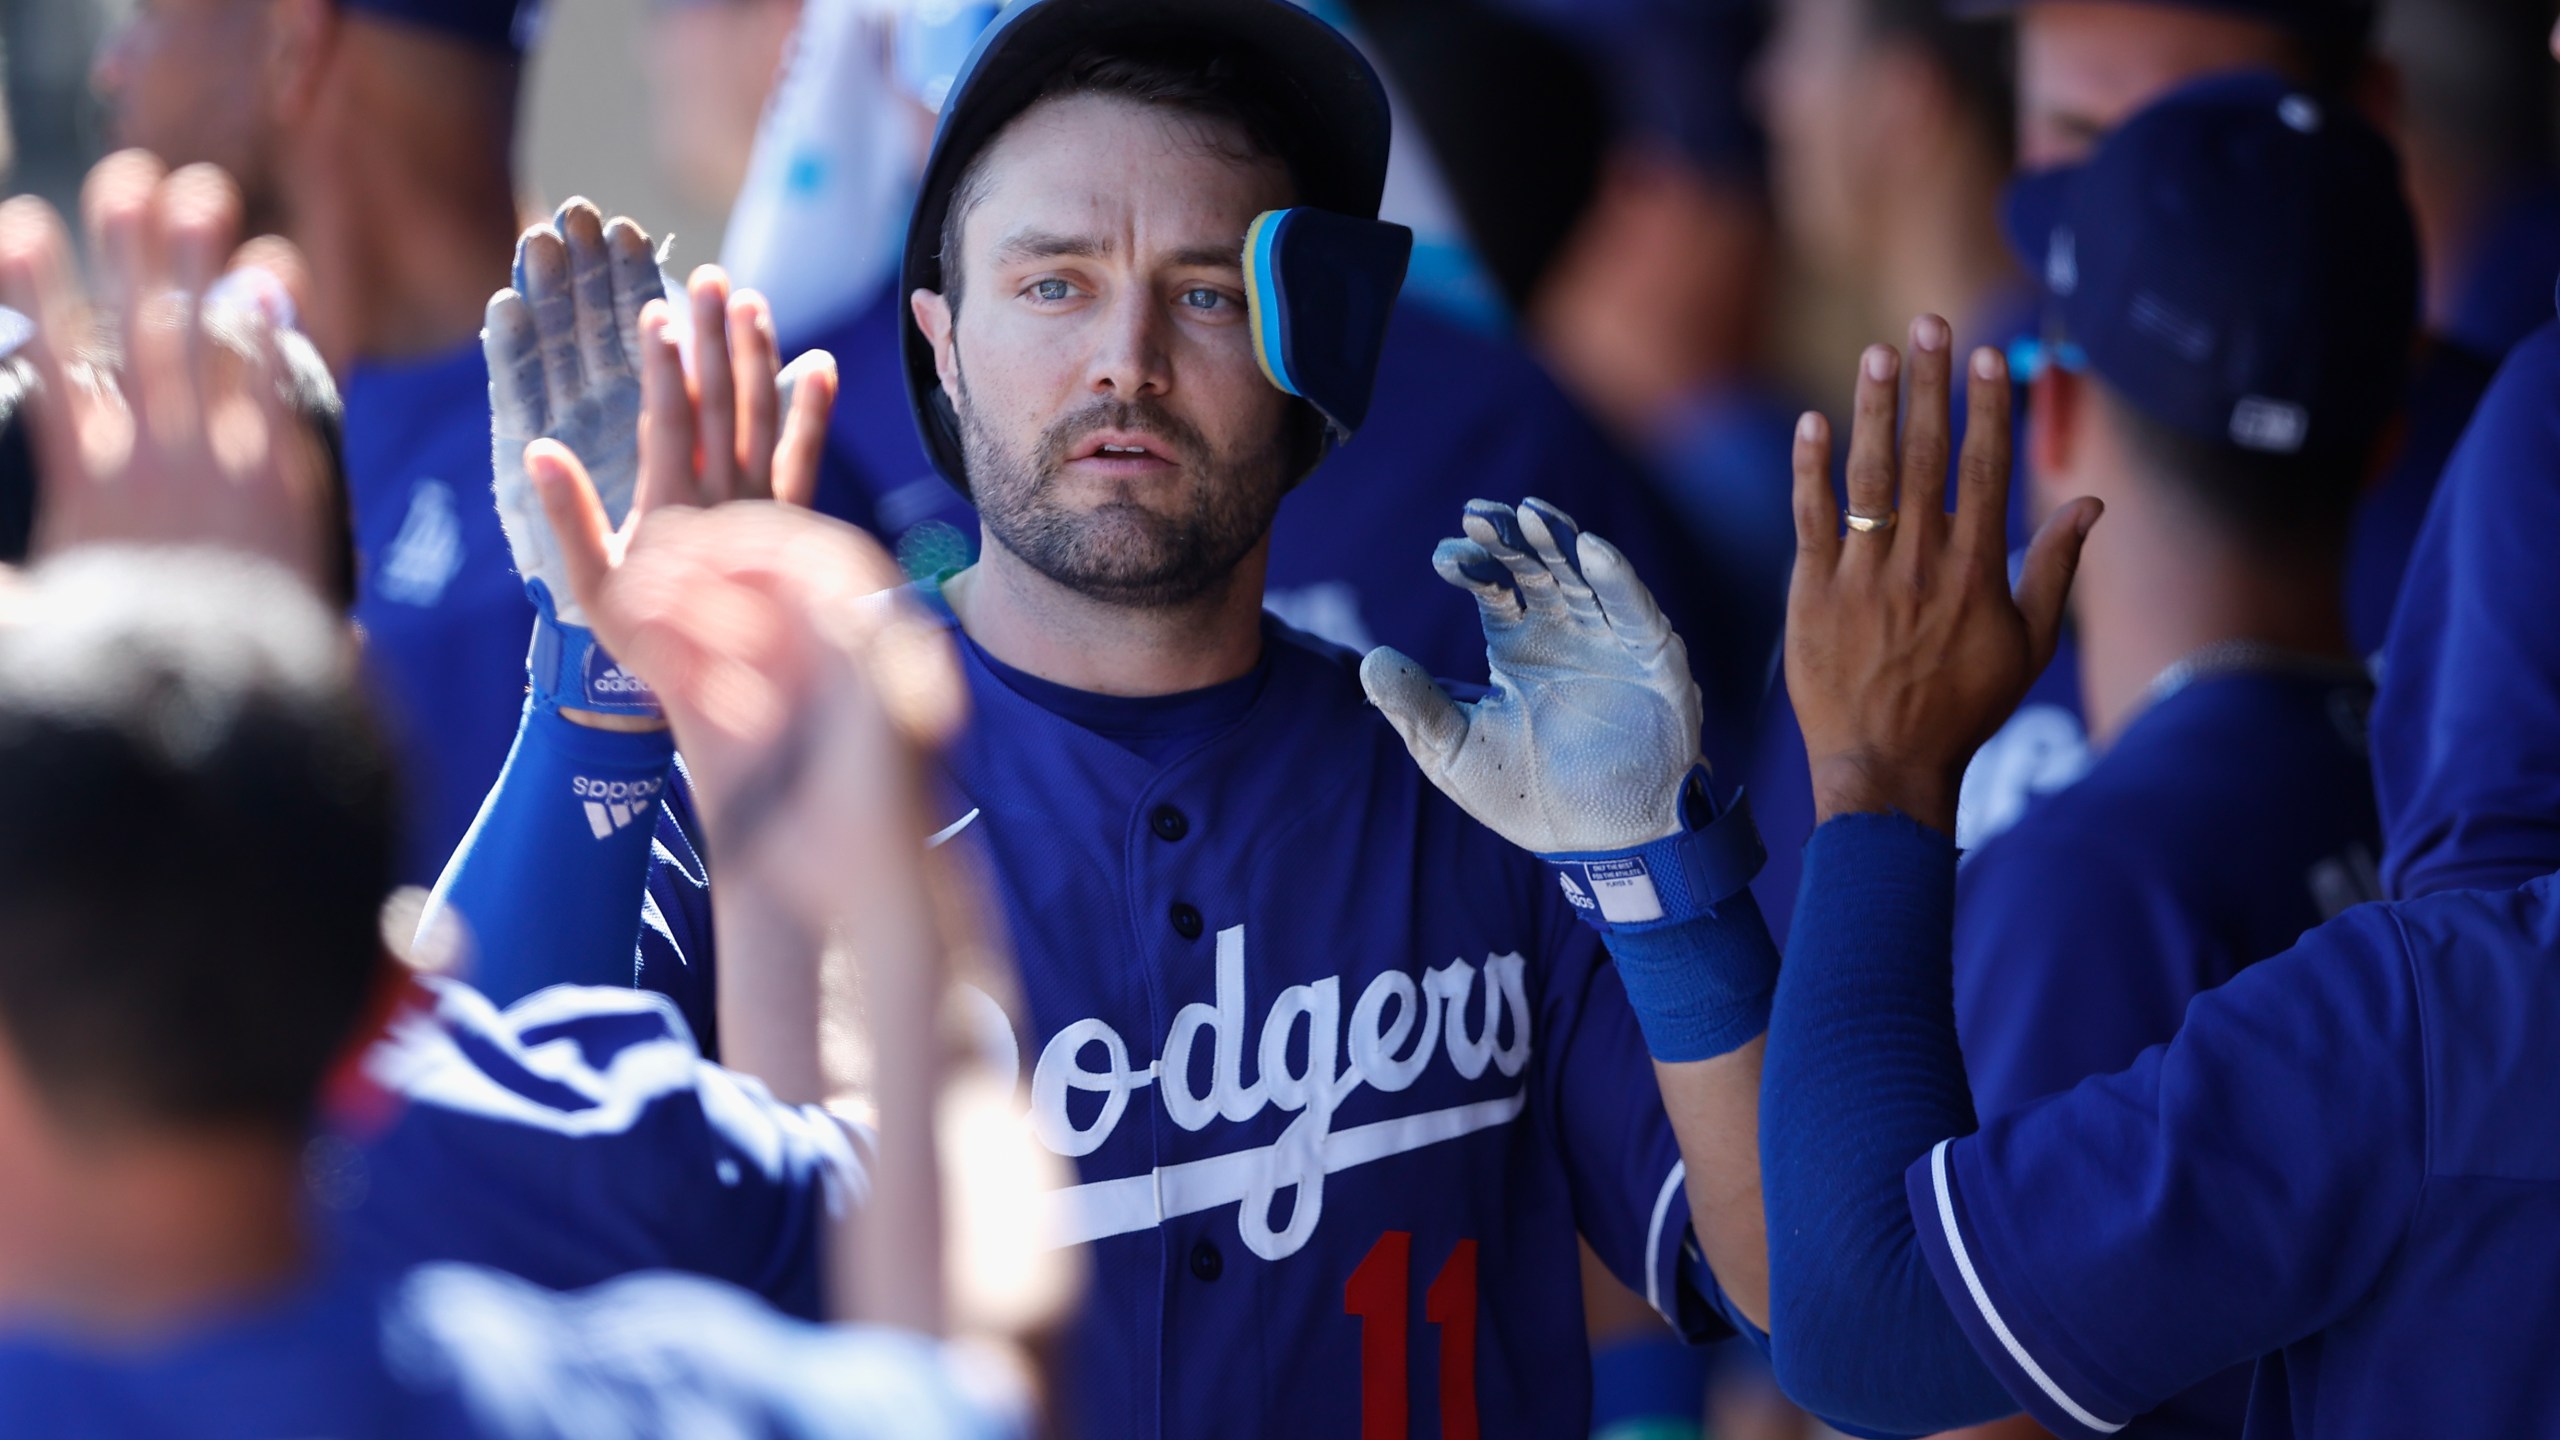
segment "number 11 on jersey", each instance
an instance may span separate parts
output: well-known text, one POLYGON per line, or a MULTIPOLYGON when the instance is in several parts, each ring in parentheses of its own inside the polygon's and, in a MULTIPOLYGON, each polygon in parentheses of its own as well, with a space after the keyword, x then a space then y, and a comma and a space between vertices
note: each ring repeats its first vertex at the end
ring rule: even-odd
MULTIPOLYGON (((1345 1287, 1344 1310, 1361 1320, 1361 1440, 1408 1440, 1410 1413, 1408 1393, 1411 1232, 1384 1231, 1351 1275, 1345 1287)), ((1424 1295, 1425 1320, 1438 1331, 1441 1440, 1479 1440, 1475 1378, 1477 1293, 1475 1240, 1462 1238, 1444 1262, 1424 1295)))

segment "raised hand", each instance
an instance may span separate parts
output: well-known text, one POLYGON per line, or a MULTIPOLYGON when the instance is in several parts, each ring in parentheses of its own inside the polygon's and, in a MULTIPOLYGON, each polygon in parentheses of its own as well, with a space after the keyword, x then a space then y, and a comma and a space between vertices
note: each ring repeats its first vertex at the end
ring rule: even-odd
POLYGON ((1998 729, 2053 654, 2081 545, 2102 508, 2094 498, 2077 499, 2050 516, 2029 547, 2014 595, 2007 570, 2006 520, 2011 463, 2008 372, 1999 351, 1981 348, 1971 355, 1967 422, 1952 517, 1945 508, 1951 332, 1939 317, 1922 316, 1911 325, 1910 402, 1896 455, 1899 355, 1891 346, 1873 346, 1861 358, 1848 465, 1846 515, 1833 505, 1828 422, 1810 412, 1800 422, 1792 459, 1798 552, 1790 589, 1785 644, 1787 686, 1807 745, 1818 815, 1895 809, 1952 835, 1961 776, 1974 751, 1998 729))
MULTIPOLYGON (((319 442, 287 397, 288 371, 270 308, 252 303, 207 306, 237 237, 241 210, 237 187, 219 170, 199 164, 171 173, 144 151, 124 151, 103 160, 88 176, 82 204, 109 307, 94 306, 82 289, 64 223, 42 200, 21 196, 0 207, 0 299, 34 319, 35 331, 25 348, 38 382, 28 400, 41 487, 35 550, 40 555, 98 543, 213 544, 272 560, 324 591, 338 572, 344 537, 333 532, 332 482, 319 442)), ((299 264, 280 241, 266 240, 261 254, 299 264)))
POLYGON ((662 284, 649 236, 624 216, 607 223, 593 205, 575 197, 560 207, 553 220, 527 229, 517 243, 512 287, 494 294, 486 308, 482 341, 490 376, 495 501, 520 575, 546 593, 565 624, 583 624, 564 585, 557 548, 523 468, 525 447, 537 438, 555 439, 581 455, 617 525, 632 509, 639 481, 642 346, 639 323, 642 308, 662 295, 662 284))
POLYGON ((768 309, 751 291, 733 296, 715 266, 696 270, 687 292, 694 375, 688 376, 680 347, 649 236, 626 216, 607 221, 591 203, 572 198, 551 221, 528 229, 518 243, 513 287, 491 297, 482 340, 490 372, 496 502, 519 571, 567 626, 586 623, 566 585, 557 542, 525 471, 525 448, 537 438, 558 441, 581 459, 612 527, 621 528, 653 508, 778 495, 804 503, 813 489, 826 414, 834 399, 833 360, 817 351, 781 372, 768 309))
POLYGON ((1464 512, 1465 539, 1443 540, 1433 559, 1443 579, 1476 595, 1487 638, 1492 693, 1471 705, 1454 702, 1414 661, 1384 646, 1365 657, 1360 676, 1371 701, 1388 717, 1427 776, 1471 815, 1515 844, 1542 855, 1622 850, 1680 832, 1683 783, 1701 764, 1702 701, 1681 642, 1618 550, 1543 502, 1531 498, 1518 507, 1476 500, 1464 512))

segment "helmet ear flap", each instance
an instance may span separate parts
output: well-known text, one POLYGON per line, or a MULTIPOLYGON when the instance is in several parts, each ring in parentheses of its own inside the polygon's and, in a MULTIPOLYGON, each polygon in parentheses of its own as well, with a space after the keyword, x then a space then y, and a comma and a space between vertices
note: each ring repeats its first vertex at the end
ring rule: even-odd
POLYGON ((1410 260, 1413 233, 1405 226, 1305 207, 1265 212, 1248 228, 1243 267, 1254 350, 1260 368, 1273 386, 1307 402, 1323 419, 1322 453, 1350 438, 1366 418, 1389 320, 1410 260))

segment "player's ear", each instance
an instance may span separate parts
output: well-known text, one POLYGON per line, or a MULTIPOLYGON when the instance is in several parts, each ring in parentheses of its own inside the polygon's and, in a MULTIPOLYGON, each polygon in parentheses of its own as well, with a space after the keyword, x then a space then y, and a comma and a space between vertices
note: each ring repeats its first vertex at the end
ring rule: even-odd
POLYGON ((940 292, 919 288, 910 295, 911 312, 917 326, 933 349, 937 376, 946 394, 956 397, 960 390, 954 340, 954 313, 948 300, 940 292))

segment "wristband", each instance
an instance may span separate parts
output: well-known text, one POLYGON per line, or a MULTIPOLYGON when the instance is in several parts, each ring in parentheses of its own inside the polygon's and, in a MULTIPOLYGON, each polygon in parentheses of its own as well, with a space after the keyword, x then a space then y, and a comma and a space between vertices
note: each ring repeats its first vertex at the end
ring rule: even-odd
POLYGON ((527 591, 538 612, 526 665, 535 710, 546 714, 566 707, 607 714, 661 719, 663 711, 648 683, 618 663, 597 641, 591 629, 560 621, 545 582, 537 579, 527 581, 527 591))
POLYGON ((1713 811, 1702 766, 1684 781, 1683 832, 1646 845, 1616 852, 1547 856, 1578 916, 1603 935, 1651 1056, 1670 1064, 1700 1061, 1730 1053, 1767 1029, 1780 959, 1748 884, 1767 858, 1743 793, 1720 813, 1713 811))
POLYGON ((1746 795, 1738 790, 1731 805, 1718 814, 1710 796, 1706 769, 1699 765, 1683 780, 1682 830, 1674 835, 1626 850, 1542 855, 1557 872, 1561 888, 1581 919, 1606 935, 1633 926, 1672 924, 1715 914, 1715 908, 1746 889, 1766 861, 1766 852, 1753 822, 1746 795))

